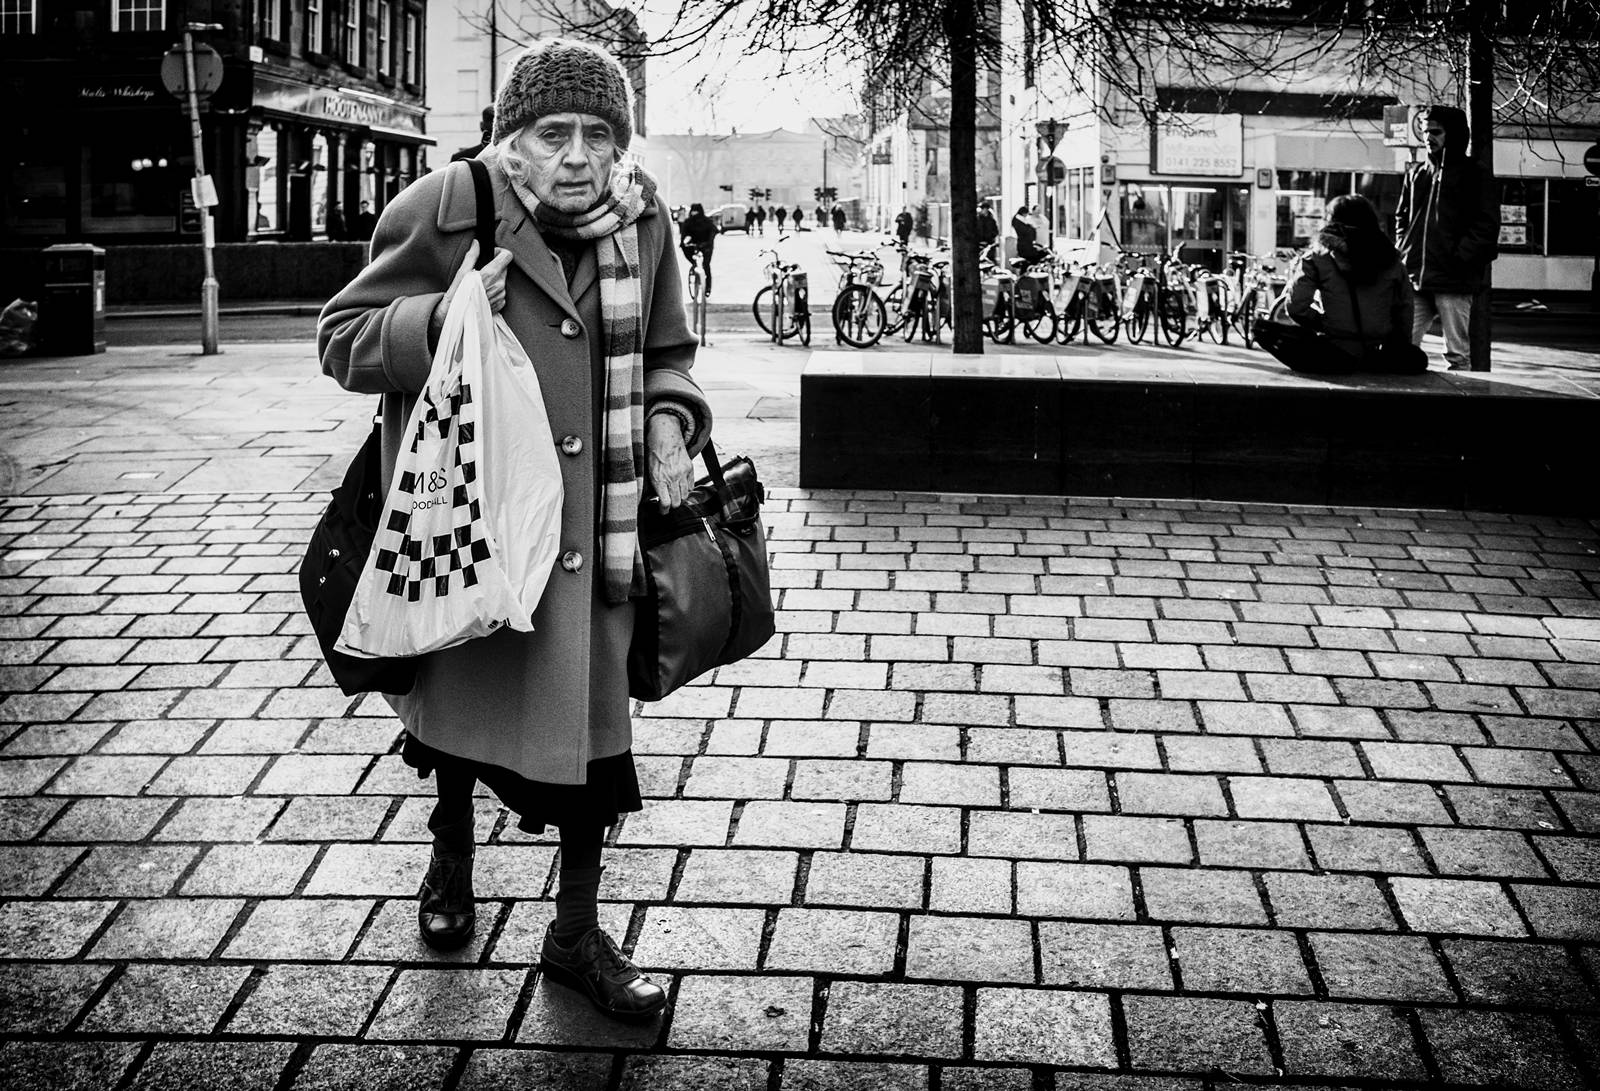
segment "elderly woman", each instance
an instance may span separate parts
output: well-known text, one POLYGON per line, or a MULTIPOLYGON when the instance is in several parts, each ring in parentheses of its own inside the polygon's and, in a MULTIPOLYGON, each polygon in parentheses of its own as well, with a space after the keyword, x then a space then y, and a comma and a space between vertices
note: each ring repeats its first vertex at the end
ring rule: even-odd
MULTIPOLYGON (((537 369, 565 488, 559 560, 527 635, 508 630, 427 656, 412 693, 389 699, 406 729, 402 758, 422 776, 435 772, 438 798, 429 822, 434 848, 420 895, 419 926, 424 940, 439 950, 462 946, 473 935, 473 793, 481 781, 533 832, 557 825, 561 848, 555 915, 543 939, 543 973, 584 993, 603 1011, 620 1017, 649 1017, 665 1006, 665 991, 642 976, 596 919, 603 832, 642 803, 632 757, 626 658, 635 616, 630 594, 638 590, 637 509, 649 483, 663 510, 680 505, 694 484, 690 459, 707 441, 711 412, 690 375, 696 344, 685 323, 670 225, 650 175, 621 159, 632 137, 632 95, 623 69, 609 54, 586 43, 548 38, 519 57, 497 98, 491 143, 477 157, 491 169, 496 254, 482 271, 491 307, 504 318, 537 369)), ((418 180, 386 208, 373 239, 371 264, 325 307, 318 326, 322 368, 348 390, 382 394, 386 486, 410 409, 425 382, 456 272, 476 259, 476 204, 469 164, 459 163, 418 180)))

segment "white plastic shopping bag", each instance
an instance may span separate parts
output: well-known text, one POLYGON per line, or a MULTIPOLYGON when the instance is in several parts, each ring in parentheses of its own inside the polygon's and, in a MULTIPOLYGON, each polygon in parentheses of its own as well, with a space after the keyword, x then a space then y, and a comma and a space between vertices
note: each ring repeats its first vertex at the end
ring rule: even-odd
POLYGON ((491 313, 480 274, 469 267, 460 274, 427 382, 411 413, 373 548, 359 579, 337 648, 354 656, 413 656, 459 644, 506 627, 528 632, 558 551, 564 488, 536 371, 504 320, 491 313))

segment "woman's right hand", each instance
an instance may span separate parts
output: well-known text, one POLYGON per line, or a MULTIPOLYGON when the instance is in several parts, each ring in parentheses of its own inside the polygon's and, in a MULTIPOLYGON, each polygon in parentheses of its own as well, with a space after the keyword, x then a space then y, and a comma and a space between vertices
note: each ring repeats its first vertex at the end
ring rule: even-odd
MULTIPOLYGON (((483 282, 491 313, 498 313, 504 309, 506 298, 506 270, 512 256, 510 249, 500 248, 479 273, 483 282)), ((473 271, 479 252, 478 243, 475 238, 470 244, 452 283, 436 307, 433 318, 436 326, 442 327, 446 315, 468 272, 473 271)))

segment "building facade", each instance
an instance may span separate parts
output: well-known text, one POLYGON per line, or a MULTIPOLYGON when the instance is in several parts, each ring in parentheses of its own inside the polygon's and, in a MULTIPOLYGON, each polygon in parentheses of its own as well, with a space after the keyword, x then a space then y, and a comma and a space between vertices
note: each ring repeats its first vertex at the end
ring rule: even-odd
MULTIPOLYGON (((1248 40, 1283 51, 1284 63, 1261 64, 1255 75, 1194 71, 1153 63, 1156 116, 1152 120, 1086 70, 1075 73, 1062 60, 1032 56, 1030 3, 1008 4, 1004 27, 1007 43, 1001 140, 1005 201, 1043 205, 1057 251, 1105 261, 1120 248, 1143 254, 1182 248, 1185 260, 1220 268, 1231 251, 1259 254, 1308 246, 1320 228, 1326 200, 1340 194, 1363 193, 1391 220, 1405 172, 1423 156, 1419 126, 1385 126, 1385 108, 1442 101, 1465 106, 1465 88, 1450 70, 1421 61, 1394 77, 1358 78, 1359 30, 1353 29, 1328 49, 1304 50, 1307 38, 1286 25, 1310 0, 1282 0, 1261 6, 1264 32, 1248 40)), ((1514 293, 1588 292, 1595 265, 1597 195, 1600 191, 1586 182, 1582 156, 1600 134, 1600 109, 1581 124, 1527 116, 1496 125, 1494 160, 1502 207, 1501 254, 1494 267, 1495 288, 1514 293)))
POLYGON ((667 200, 675 207, 701 203, 707 210, 728 203, 752 203, 751 191, 761 190, 763 203, 792 209, 802 205, 809 214, 815 211, 817 188, 834 188, 839 201, 848 202, 861 196, 858 120, 853 118, 817 118, 808 123, 803 132, 779 129, 756 133, 705 134, 689 133, 657 133, 642 160, 656 177, 667 200))
POLYGON ((201 108, 205 166, 216 188, 215 230, 218 240, 345 238, 357 234, 363 211, 374 215, 424 168, 420 151, 425 145, 426 0, 0 0, 0 147, 7 166, 0 196, 0 235, 9 246, 80 240, 103 244, 200 241, 203 222, 189 190, 195 167, 186 106, 165 89, 160 73, 163 56, 180 41, 187 23, 218 25, 194 36, 222 58, 223 81, 201 108))
POLYGON ((613 7, 602 0, 453 0, 434 4, 427 29, 428 103, 428 133, 437 143, 427 156, 429 168, 438 169, 458 150, 479 143, 482 109, 492 104, 499 85, 520 53, 534 38, 557 35, 594 40, 615 52, 628 71, 635 96, 634 141, 630 149, 639 156, 647 149, 646 104, 646 40, 633 13, 613 7), (596 34, 567 28, 593 26, 596 34))

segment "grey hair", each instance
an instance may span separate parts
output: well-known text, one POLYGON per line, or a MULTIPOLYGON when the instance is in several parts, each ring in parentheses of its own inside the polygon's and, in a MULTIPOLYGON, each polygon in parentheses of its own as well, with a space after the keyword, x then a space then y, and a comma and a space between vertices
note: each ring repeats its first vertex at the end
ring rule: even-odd
MULTIPOLYGON (((523 145, 532 132, 531 124, 503 137, 493 145, 498 164, 508 177, 528 189, 532 188, 533 170, 529 155, 523 145)), ((633 163, 633 154, 625 148, 617 147, 613 168, 633 163)))

